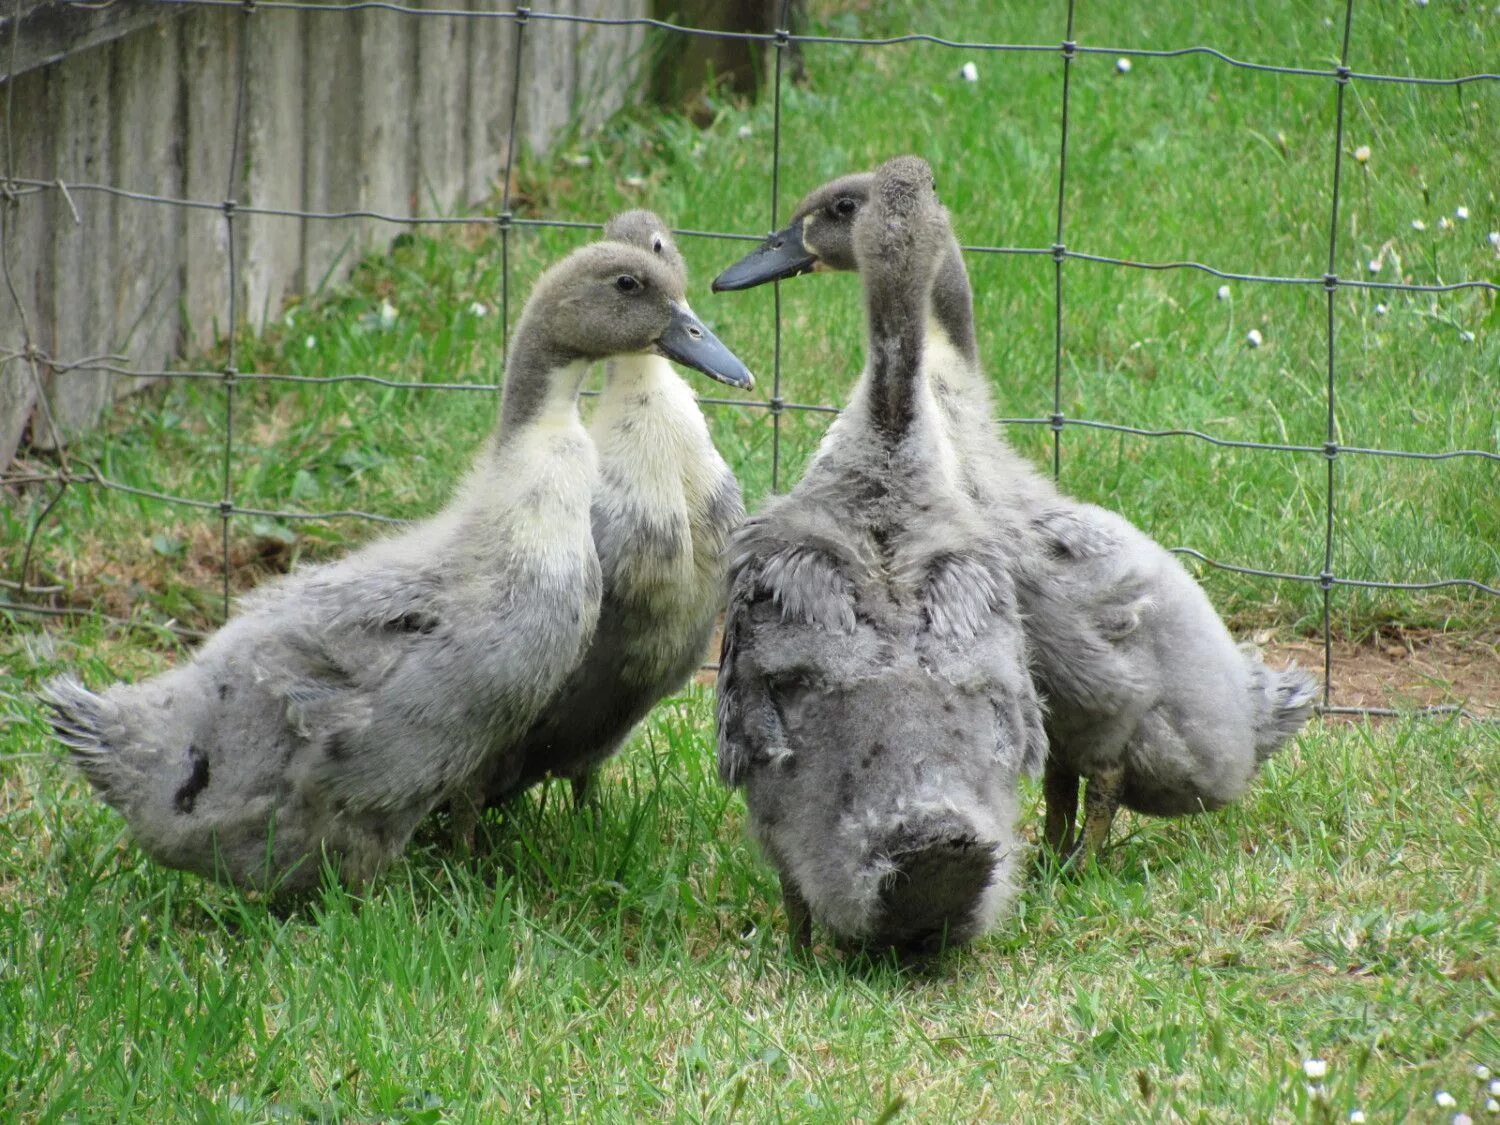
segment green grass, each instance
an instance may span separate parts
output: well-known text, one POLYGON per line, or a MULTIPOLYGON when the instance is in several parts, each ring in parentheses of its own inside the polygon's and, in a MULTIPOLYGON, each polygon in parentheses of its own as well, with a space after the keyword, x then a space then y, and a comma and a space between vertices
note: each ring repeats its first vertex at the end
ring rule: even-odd
MULTIPOLYGON (((1448 1088, 1477 1119, 1483 1108, 1471 1066, 1500 1063, 1495 987, 1500 980, 1500 832, 1491 813, 1500 790, 1500 736, 1493 729, 1423 722, 1313 728, 1272 764, 1247 800, 1219 815, 1176 821, 1125 818, 1102 867, 1078 880, 1033 876, 1012 919, 976 948, 915 968, 843 957, 826 948, 807 962, 789 958, 773 877, 744 839, 740 801, 718 786, 712 762, 711 698, 701 689, 662 704, 629 752, 607 767, 594 813, 575 814, 563 786, 540 791, 488 826, 488 851, 472 863, 451 863, 420 842, 361 902, 335 888, 288 916, 147 862, 53 753, 24 686, 68 666, 98 675, 124 642, 88 628, 31 644, 4 688, 14 758, 0 787, 0 1092, 17 1119, 482 1121, 531 1120, 871 1121, 900 1098, 911 1120, 1337 1120, 1361 1106, 1372 1121, 1441 1120, 1431 1096, 1448 1088), (1309 1100, 1299 1066, 1305 1057, 1329 1061, 1326 1104, 1309 1100)), ((1037 824, 1037 791, 1027 787, 1024 819, 1037 824)))
MULTIPOLYGON (((1500 1071, 1500 890, 1496 883, 1500 735, 1490 726, 1400 720, 1378 726, 1313 725, 1236 808, 1184 822, 1125 818, 1101 869, 1075 882, 1036 876, 996 935, 928 967, 788 954, 773 878, 744 839, 741 804, 713 778, 711 701, 700 688, 663 704, 601 781, 597 812, 577 816, 559 791, 539 791, 490 824, 482 858, 452 864, 422 841, 361 902, 336 889, 289 915, 148 863, 56 755, 32 693, 46 677, 71 668, 93 684, 152 675, 183 655, 163 621, 210 627, 218 616, 218 516, 75 486, 37 529, 36 570, 65 603, 132 619, 133 627, 0 618, 0 1108, 20 1120, 865 1120, 901 1109, 910 1120, 1341 1120, 1357 1105, 1373 1120, 1449 1120, 1431 1098, 1444 1087, 1478 1120, 1477 1062, 1500 1071), (1309 1096, 1300 1063, 1327 1058, 1326 1097, 1309 1096)), ((1232 270, 1318 277, 1326 267, 1334 96, 1328 82, 1244 72, 1204 58, 1144 59, 1117 76, 1113 56, 1081 56, 1073 68, 1066 242, 1076 250, 1150 260, 1194 259, 1232 270)), ((1221 302, 1215 277, 1067 263, 1062 406, 1068 417, 1320 446, 1325 424, 1325 301, 1320 290, 1233 283, 1221 302)), ((810 84, 784 95, 781 215, 821 180, 905 149, 927 154, 966 243, 1043 247, 1054 241, 1060 77, 1057 56, 807 46, 810 84)), ((1500 227, 1493 163, 1500 84, 1419 90, 1354 82, 1348 97, 1338 271, 1426 281, 1500 277, 1484 233, 1500 227), (1472 218, 1440 230, 1459 204, 1472 218)), ((493 394, 243 382, 235 392, 234 496, 242 506, 419 515, 438 507, 496 413, 493 394)), ((501 248, 491 229, 414 233, 240 348, 242 370, 493 385, 500 377, 501 248), (374 314, 383 299, 400 311, 387 330, 374 314)), ((1069 490, 1123 511, 1159 538, 1231 562, 1313 574, 1322 566, 1324 459, 1068 428, 1061 473, 1069 490)), ((1340 441, 1399 449, 1500 448, 1493 374, 1500 366, 1494 295, 1386 296, 1342 290, 1336 299, 1340 441)), ((525 215, 588 220, 646 203, 684 229, 768 230, 771 105, 723 104, 709 127, 642 110, 521 169, 525 215)), ((1500 575, 1495 464, 1474 459, 1423 462, 1339 458, 1335 570, 1356 578, 1500 575)), ((1326 68, 1336 58, 1342 6, 1288 1, 1272 5, 1078 5, 1079 41, 1153 48, 1206 42, 1240 58, 1326 68)), ((124 402, 108 426, 72 453, 122 484, 218 500, 225 396, 218 385, 176 381, 124 402)), ((1051 411, 1053 274, 1047 258, 972 256, 982 349, 1005 415, 1035 418, 1051 411)), ((1476 6, 1356 5, 1351 66, 1441 76, 1495 69, 1500 19, 1476 6)), ((856 281, 818 276, 782 286, 784 396, 800 402, 840 402, 859 369, 862 333, 856 281)), ((1058 42, 1063 7, 965 2, 918 14, 890 2, 818 17, 835 34, 935 30, 954 38, 1058 42)), ((1408 594, 1336 590, 1335 627, 1355 637, 1395 624, 1494 633, 1495 601, 1455 590, 1408 594)), ((744 244, 687 238, 695 307, 770 385, 773 293, 710 296, 706 283, 744 244)), ((373 534, 369 524, 236 517, 230 524, 235 586, 301 559, 330 556, 373 534)), ((1237 628, 1309 629, 1321 609, 1316 588, 1203 571, 1204 584, 1237 628)), ((763 411, 716 409, 710 420, 753 505, 770 489, 771 418, 763 411)), ((519 228, 510 238, 512 320, 536 272, 588 234, 519 228)), ((7 579, 48 495, 0 501, 7 579)), ((782 481, 795 481, 828 417, 782 417, 782 481)), ((1046 429, 1012 426, 1018 447, 1049 464, 1046 429)), ((1023 820, 1037 825, 1037 792, 1027 788, 1023 820)))

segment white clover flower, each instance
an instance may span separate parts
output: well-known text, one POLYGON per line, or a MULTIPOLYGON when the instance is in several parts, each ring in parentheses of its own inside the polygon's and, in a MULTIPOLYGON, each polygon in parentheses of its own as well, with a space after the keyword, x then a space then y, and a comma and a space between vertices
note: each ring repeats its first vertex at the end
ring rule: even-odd
POLYGON ((1495 1079, 1490 1081, 1488 1088, 1489 1095, 1500 1097, 1500 1079, 1495 1079))
POLYGON ((754 130, 749 124, 742 124, 737 131, 737 135, 740 140, 748 139, 753 136, 754 130))
POLYGON ((972 83, 978 82, 979 74, 977 66, 974 62, 970 61, 963 64, 960 70, 960 75, 963 80, 972 83))
POLYGON ((1220 301, 1230 300, 1231 292, 1230 288, 1227 284, 1219 286, 1216 292, 1216 298, 1220 301))
POLYGON ((478 301, 471 303, 467 310, 470 315, 477 317, 484 317, 488 315, 488 309, 486 305, 478 301))
POLYGON ((1325 1077, 1328 1072, 1328 1062, 1323 1059, 1308 1058, 1303 1060, 1302 1065, 1303 1072, 1307 1078, 1315 1080, 1325 1077))
POLYGON ((1452 1117, 1452 1125, 1473 1125, 1473 1120, 1471 1116, 1466 1113, 1460 1112, 1452 1117))
POLYGON ((399 310, 386 299, 382 298, 379 312, 379 324, 384 329, 389 329, 394 325, 399 316, 399 310))
POLYGON ((1386 316, 1389 310, 1387 305, 1383 303, 1377 303, 1374 308, 1374 311, 1377 316, 1386 316))
POLYGON ((1500 231, 1491 231, 1487 236, 1487 241, 1493 246, 1500 248, 1500 231))
POLYGON ((1450 229, 1453 225, 1452 221, 1445 215, 1440 217, 1438 221, 1438 228, 1445 230, 1450 229))
POLYGON ((1457 1104, 1456 1100, 1450 1093, 1445 1090, 1440 1090, 1434 1094, 1435 1103, 1439 1106, 1445 1108, 1454 1108, 1457 1104))
POLYGON ((1120 74, 1126 74, 1130 72, 1132 68, 1131 59, 1122 57, 1118 59, 1115 65, 1116 71, 1120 74))
POLYGON ((1356 161, 1362 164, 1369 162, 1371 154, 1370 146, 1366 145, 1362 145, 1356 148, 1353 154, 1356 161))
POLYGON ((646 181, 642 175, 635 174, 623 176, 623 182, 625 186, 634 189, 638 189, 644 186, 646 181))
POLYGON ((1461 205, 1456 208, 1454 213, 1455 217, 1458 221, 1467 221, 1470 217, 1470 212, 1467 206, 1461 205))
POLYGON ((316 347, 317 341, 316 336, 309 334, 304 341, 304 348, 307 350, 312 350, 316 347))
POLYGON ((1483 1064, 1475 1064, 1472 1069, 1472 1073, 1476 1079, 1482 1082, 1489 1079, 1491 1075, 1490 1069, 1483 1064))
POLYGON ((1352 1125, 1364 1125, 1367 1119, 1365 1113, 1360 1109, 1356 1108, 1349 1113, 1348 1120, 1352 1125))
POLYGON ((1468 330, 1462 330, 1460 333, 1460 340, 1466 343, 1471 343, 1475 341, 1475 333, 1468 330))
MULTIPOLYGON (((1246 341, 1248 346, 1252 348, 1258 348, 1263 345, 1264 339, 1262 333, 1258 330, 1252 328, 1247 334, 1246 341)), ((1308 1060, 1310 1062, 1316 1060, 1308 1060)))
POLYGON ((1415 0, 1416 6, 1424 8, 1428 5, 1428 0, 1415 0))
POLYGON ((1490 1114, 1500 1114, 1500 1100, 1492 1097, 1487 1100, 1485 1106, 1486 1112, 1490 1114))
POLYGON ((1374 274, 1380 272, 1382 265, 1382 261, 1378 258, 1374 258, 1369 261, 1367 266, 1369 273, 1374 274))
POLYGON ((1415 219, 1411 221, 1411 228, 1416 231, 1426 231, 1426 223, 1421 219, 1415 219))
POLYGON ((591 157, 586 154, 574 153, 565 157, 565 162, 569 165, 576 168, 590 168, 593 162, 591 157))

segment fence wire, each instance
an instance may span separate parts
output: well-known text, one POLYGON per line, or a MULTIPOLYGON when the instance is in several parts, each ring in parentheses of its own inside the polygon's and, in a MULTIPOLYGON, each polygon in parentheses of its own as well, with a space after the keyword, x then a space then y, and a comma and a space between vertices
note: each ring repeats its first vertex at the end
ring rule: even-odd
MULTIPOLYGON (((1500 289, 1485 278, 1442 283, 1390 282, 1339 276, 1336 270, 1346 95, 1352 83, 1461 88, 1470 84, 1500 82, 1500 73, 1484 72, 1443 77, 1357 71, 1348 66, 1355 0, 1344 2, 1339 63, 1330 68, 1288 66, 1240 59, 1205 44, 1166 49, 1079 44, 1074 37, 1076 0, 1068 0, 1059 43, 1005 43, 959 40, 919 32, 880 38, 794 33, 789 24, 791 0, 779 0, 777 29, 762 33, 699 28, 646 17, 617 18, 538 10, 522 3, 502 9, 424 8, 373 0, 342 4, 273 0, 149 0, 162 7, 238 9, 245 19, 234 64, 234 119, 229 134, 229 181, 222 199, 188 199, 132 190, 114 184, 29 178, 15 164, 12 98, 22 2, 14 0, 9 43, 0 43, 0 58, 7 58, 4 164, 0 172, 0 299, 11 302, 21 325, 20 341, 0 340, 0 364, 19 361, 37 390, 37 425, 59 435, 41 376, 85 369, 139 378, 216 381, 224 389, 221 488, 217 499, 169 494, 114 481, 97 465, 72 456, 60 441, 55 471, 20 468, 0 474, 0 487, 56 486, 33 521, 13 579, 0 579, 0 587, 22 597, 62 592, 29 581, 37 537, 70 487, 97 488, 220 515, 222 614, 230 614, 230 526, 236 516, 299 521, 349 519, 399 524, 393 517, 355 509, 314 511, 258 508, 237 503, 234 488, 236 387, 254 381, 314 384, 360 383, 411 391, 494 393, 492 384, 401 381, 355 372, 326 376, 238 370, 235 331, 226 333, 227 358, 223 370, 141 370, 121 356, 53 357, 35 340, 11 270, 12 216, 24 197, 51 192, 77 217, 74 195, 99 193, 142 205, 221 212, 227 244, 227 326, 239 325, 235 224, 240 216, 270 216, 322 223, 376 221, 401 227, 494 224, 500 240, 502 348, 511 325, 511 232, 526 228, 601 231, 603 223, 515 215, 512 195, 528 26, 545 21, 627 31, 641 27, 676 36, 756 42, 771 48, 772 157, 768 206, 769 230, 779 228, 786 51, 804 43, 871 49, 919 43, 957 51, 1057 55, 1061 74, 1054 242, 1049 246, 964 245, 969 255, 1046 256, 1053 260, 1052 412, 1046 417, 1002 417, 1003 424, 1050 428, 1053 474, 1061 475, 1063 431, 1074 427, 1159 439, 1184 438, 1223 448, 1323 457, 1326 463, 1322 567, 1316 574, 1279 571, 1217 559, 1187 545, 1171 549, 1215 569, 1268 581, 1310 584, 1321 588, 1324 714, 1366 716, 1459 714, 1486 720, 1449 705, 1409 710, 1333 704, 1334 661, 1330 603, 1335 588, 1416 592, 1461 587, 1500 599, 1500 588, 1472 577, 1454 577, 1422 582, 1352 578, 1335 572, 1338 465, 1346 456, 1435 461, 1469 458, 1500 463, 1500 452, 1478 449, 1411 451, 1341 444, 1337 435, 1337 293, 1341 289, 1434 293, 1500 289), (1228 270, 1194 260, 1144 261, 1084 252, 1066 245, 1066 212, 1072 63, 1087 54, 1168 59, 1202 56, 1232 68, 1330 83, 1335 91, 1327 268, 1321 276, 1281 276, 1228 270), (367 209, 324 211, 244 204, 235 199, 251 84, 248 54, 250 21, 280 10, 336 17, 373 9, 418 19, 500 21, 514 25, 511 98, 498 211, 488 215, 397 214, 367 209), (1225 439, 1197 429, 1151 429, 1063 414, 1063 355, 1066 336, 1065 267, 1070 262, 1141 271, 1195 271, 1223 280, 1271 286, 1320 287, 1326 292, 1326 440, 1321 446, 1225 439)), ((838 413, 835 404, 789 401, 783 397, 780 283, 774 283, 772 392, 768 400, 700 397, 712 409, 768 410, 772 422, 771 488, 781 489, 782 415, 789 411, 838 413)), ((0 597, 0 611, 58 617, 81 615, 138 626, 100 613, 0 597)), ((677 237, 759 242, 759 233, 678 228, 677 237)), ((99 8, 114 0, 59 0, 66 7, 99 8)), ((204 635, 177 625, 147 625, 193 638, 204 635)))

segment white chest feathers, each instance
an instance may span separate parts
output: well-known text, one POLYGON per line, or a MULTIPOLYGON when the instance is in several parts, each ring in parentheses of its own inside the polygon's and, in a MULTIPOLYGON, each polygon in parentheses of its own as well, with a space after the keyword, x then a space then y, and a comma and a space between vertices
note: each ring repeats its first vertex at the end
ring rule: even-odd
POLYGON ((558 386, 535 417, 478 461, 463 485, 460 502, 452 509, 478 553, 568 564, 593 551, 589 509, 597 478, 598 457, 577 412, 576 387, 558 386), (494 543, 484 542, 486 530, 493 535, 494 543))
POLYGON ((697 582, 707 555, 716 561, 729 528, 715 527, 726 487, 734 489, 728 469, 714 446, 692 390, 660 356, 642 355, 615 359, 589 430, 599 455, 599 478, 594 494, 594 531, 606 579, 632 587, 641 595, 650 587, 678 589, 697 582))

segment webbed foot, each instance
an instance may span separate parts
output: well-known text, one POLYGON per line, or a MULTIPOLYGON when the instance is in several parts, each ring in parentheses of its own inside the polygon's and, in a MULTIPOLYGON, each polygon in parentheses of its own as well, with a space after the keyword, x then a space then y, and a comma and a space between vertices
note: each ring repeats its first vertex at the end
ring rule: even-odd
POLYGON ((1116 765, 1090 775, 1084 797, 1084 822, 1081 833, 1068 854, 1066 863, 1079 871, 1096 855, 1107 839, 1113 819, 1118 809, 1123 782, 1124 766, 1116 765))

